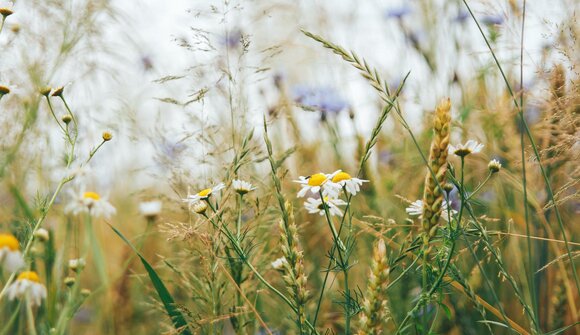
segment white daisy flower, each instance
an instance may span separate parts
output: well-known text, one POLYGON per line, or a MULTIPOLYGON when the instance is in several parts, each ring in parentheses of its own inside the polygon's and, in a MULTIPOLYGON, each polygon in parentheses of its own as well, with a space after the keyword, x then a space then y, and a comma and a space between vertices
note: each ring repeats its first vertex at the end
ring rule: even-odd
POLYGON ((65 208, 65 212, 75 215, 82 213, 88 213, 95 217, 103 217, 108 218, 116 213, 116 209, 110 204, 106 198, 102 198, 98 193, 91 191, 72 193, 72 198, 65 208))
POLYGON ((484 146, 484 145, 473 140, 469 140, 464 144, 460 144, 456 146, 452 145, 449 145, 449 153, 455 154, 456 155, 460 157, 464 157, 468 155, 473 153, 477 153, 481 152, 481 151, 484 146))
POLYGON ((232 181, 232 185, 234 189, 238 194, 243 195, 244 195, 256 189, 251 183, 237 179, 232 181))
POLYGON ((304 197, 309 191, 313 194, 318 194, 321 189, 324 196, 329 196, 333 198, 337 197, 340 191, 340 187, 328 181, 330 181, 341 170, 339 170, 331 174, 318 173, 306 177, 302 176, 299 177, 299 180, 294 180, 294 182, 301 184, 302 188, 297 194, 297 197, 304 197))
MULTIPOLYGON (((410 215, 413 216, 417 216, 421 218, 423 211, 423 201, 421 200, 417 200, 413 202, 412 202, 409 207, 406 208, 406 212, 410 215)), ((458 212, 451 207, 452 201, 448 201, 450 202, 444 201, 443 208, 442 207, 441 217, 447 222, 449 217, 448 213, 447 208, 451 208, 451 214, 452 218, 458 212)))
POLYGON ((41 283, 38 274, 33 271, 26 271, 21 273, 13 283, 7 288, 6 292, 9 299, 12 300, 25 298, 31 306, 40 306, 42 302, 42 299, 46 299, 47 293, 46 287, 41 283))
POLYGON ((320 198, 314 199, 316 198, 308 198, 304 205, 306 209, 307 209, 309 213, 314 214, 318 213, 320 216, 325 215, 325 205, 328 210, 330 215, 342 216, 342 213, 338 206, 342 206, 346 205, 346 202, 338 198, 324 197, 324 203, 320 198))
POLYGON ((0 264, 7 272, 12 273, 24 267, 25 263, 23 256, 19 249, 19 242, 13 235, 9 234, 0 234, 0 264))
POLYGON ((368 182, 368 180, 364 180, 357 178, 352 178, 348 173, 338 170, 331 179, 331 183, 339 185, 340 188, 345 188, 347 192, 354 196, 359 192, 361 187, 363 183, 368 182))
POLYGON ((152 219, 160 215, 162 209, 162 205, 161 201, 153 200, 155 201, 149 201, 141 202, 139 205, 139 210, 140 214, 149 219, 152 219))
POLYGON ((277 270, 282 270, 285 265, 286 264, 288 263, 286 258, 284 257, 282 257, 275 260, 275 261, 271 263, 272 267, 277 270))
POLYGON ((191 205, 190 204, 190 209, 194 211, 195 213, 200 214, 200 215, 205 213, 208 207, 208 204, 204 201, 199 201, 195 203, 191 205))
POLYGON ((201 200, 205 200, 207 199, 214 193, 225 188, 225 184, 224 183, 220 183, 212 188, 207 188, 202 190, 195 194, 188 194, 187 198, 182 201, 187 202, 191 205, 195 204, 201 200))

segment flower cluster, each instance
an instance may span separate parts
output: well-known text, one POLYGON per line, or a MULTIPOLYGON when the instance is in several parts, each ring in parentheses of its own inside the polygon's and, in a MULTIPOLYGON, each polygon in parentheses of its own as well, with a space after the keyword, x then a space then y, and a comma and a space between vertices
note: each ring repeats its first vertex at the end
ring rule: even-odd
POLYGON ((367 180, 356 178, 341 170, 338 170, 330 174, 326 174, 321 172, 308 176, 301 176, 295 182, 300 184, 301 188, 297 195, 299 198, 310 195, 304 204, 309 213, 323 215, 328 211, 330 215, 340 216, 342 213, 339 207, 347 204, 345 201, 339 198, 341 192, 354 196, 359 192, 363 183, 368 182, 367 180))
MULTIPOLYGON (((186 198, 182 200, 189 204, 189 208, 196 213, 201 214, 205 213, 207 209, 208 205, 207 201, 211 196, 226 187, 224 183, 219 183, 213 187, 204 189, 194 194, 188 194, 186 198)), ((232 186, 235 192, 242 196, 256 189, 252 184, 246 181, 236 179, 232 181, 232 186)))

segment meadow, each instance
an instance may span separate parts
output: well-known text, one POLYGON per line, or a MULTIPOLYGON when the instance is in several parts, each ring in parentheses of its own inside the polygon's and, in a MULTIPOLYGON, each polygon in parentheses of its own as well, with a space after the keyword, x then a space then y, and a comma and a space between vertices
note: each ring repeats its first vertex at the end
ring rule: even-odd
POLYGON ((580 334, 580 166, 580 30, 578 1, 472 0, 352 1, 195 1, 20 0, 0 2, 0 220, 0 335, 129 334, 309 334, 580 334))

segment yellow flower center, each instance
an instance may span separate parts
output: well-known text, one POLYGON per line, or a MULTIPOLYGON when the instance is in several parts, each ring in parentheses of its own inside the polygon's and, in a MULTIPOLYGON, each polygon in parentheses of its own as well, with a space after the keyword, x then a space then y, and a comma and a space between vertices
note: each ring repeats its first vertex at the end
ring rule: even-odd
POLYGON ((40 283, 40 279, 37 273, 33 271, 23 271, 17 278, 17 280, 22 280, 26 279, 37 283, 40 283))
POLYGON ((308 180, 308 185, 311 186, 319 186, 323 184, 327 179, 326 175, 321 173, 316 173, 318 174, 311 175, 308 180))
POLYGON ((95 192, 89 192, 91 191, 83 193, 83 198, 86 199, 91 199, 97 201, 101 200, 100 199, 100 195, 99 194, 95 192))
POLYGON ((199 192, 198 195, 201 197, 206 197, 210 195, 212 191, 212 189, 210 188, 206 188, 208 189, 205 189, 199 192))
POLYGON ((339 172, 332 178, 332 182, 335 183, 337 183, 341 181, 348 180, 352 179, 352 178, 348 173, 344 172, 339 172))
POLYGON ((19 249, 19 243, 18 241, 13 235, 9 234, 0 234, 0 249, 6 247, 12 251, 15 251, 19 249))

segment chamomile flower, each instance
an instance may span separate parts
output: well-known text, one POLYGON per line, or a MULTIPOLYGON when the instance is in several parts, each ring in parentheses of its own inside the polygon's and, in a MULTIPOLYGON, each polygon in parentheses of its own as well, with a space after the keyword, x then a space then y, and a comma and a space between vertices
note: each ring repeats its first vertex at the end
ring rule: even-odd
POLYGON ((282 270, 285 265, 286 264, 288 263, 286 258, 284 257, 282 257, 275 260, 275 261, 271 263, 271 266, 276 270, 282 270))
MULTIPOLYGON (((421 200, 417 200, 413 202, 412 202, 409 207, 406 208, 406 211, 409 215, 421 217, 423 212, 423 201, 421 200)), ((451 201, 445 201, 442 208, 441 217, 447 222, 449 217, 448 213, 447 208, 451 208, 451 216, 453 216, 458 213, 457 212, 456 210, 452 209, 451 205, 451 201)))
POLYGON ((160 214, 162 209, 162 205, 161 201, 144 201, 146 202, 141 202, 139 205, 139 211, 141 215, 148 219, 154 219, 160 214))
POLYGON ((488 170, 492 173, 496 173, 500 171, 502 167, 502 165, 498 160, 494 159, 488 163, 488 170))
POLYGON ((202 215, 205 213, 208 207, 207 203, 204 201, 199 201, 195 203, 191 205, 190 204, 190 209, 196 213, 202 215))
POLYGON ((232 181, 232 185, 234 189, 238 194, 243 195, 244 195, 256 189, 251 183, 237 179, 232 181))
POLYGON ((452 145, 449 145, 449 153, 450 153, 454 154, 460 157, 464 157, 468 155, 473 153, 473 154, 481 152, 482 148, 484 147, 484 145, 473 140, 469 140, 464 144, 460 144, 456 146, 452 145))
POLYGON ((220 183, 212 188, 207 188, 202 190, 195 194, 188 194, 187 198, 182 201, 187 202, 191 205, 193 205, 201 200, 205 200, 209 198, 212 194, 225 188, 225 184, 224 183, 220 183))
POLYGON ((23 256, 19 248, 19 242, 13 235, 9 234, 0 234, 0 265, 7 271, 11 273, 16 271, 24 266, 25 264, 23 256))
POLYGON ((75 215, 82 213, 88 213, 95 217, 103 217, 108 218, 116 213, 116 209, 110 204, 106 198, 102 198, 98 193, 91 191, 86 191, 84 192, 72 193, 72 198, 65 208, 65 212, 75 215))
POLYGON ((342 213, 338 206, 346 205, 346 202, 340 199, 326 196, 324 198, 324 203, 320 198, 314 199, 316 198, 308 198, 304 205, 308 212, 312 214, 316 214, 317 213, 322 216, 325 215, 325 206, 328 210, 330 215, 342 216, 342 213))
POLYGON ((300 191, 298 192, 297 197, 304 197, 309 191, 313 194, 318 194, 322 190, 325 196, 337 197, 340 190, 340 188, 338 188, 330 182, 334 175, 341 171, 340 170, 330 174, 318 173, 306 177, 302 176, 299 177, 299 180, 294 180, 294 182, 301 184, 302 187, 300 191))
POLYGON ((37 273, 33 271, 26 271, 21 273, 13 283, 8 287, 6 292, 9 299, 12 300, 25 298, 31 306, 40 306, 42 302, 42 299, 45 299, 47 295, 46 287, 40 282, 40 279, 37 273))
POLYGON ((334 184, 339 184, 340 188, 344 187, 347 192, 354 196, 359 192, 361 187, 363 183, 368 182, 368 180, 364 180, 357 178, 352 177, 348 173, 341 171, 336 172, 330 181, 334 184))

